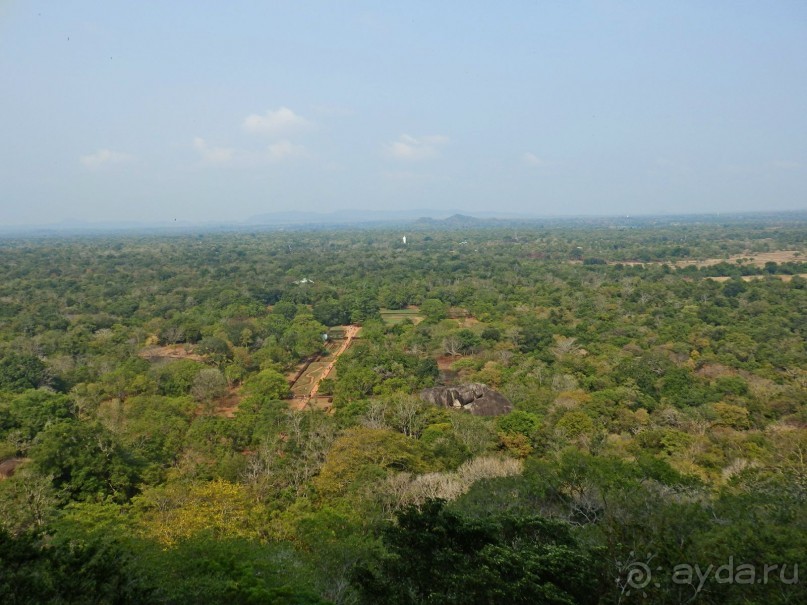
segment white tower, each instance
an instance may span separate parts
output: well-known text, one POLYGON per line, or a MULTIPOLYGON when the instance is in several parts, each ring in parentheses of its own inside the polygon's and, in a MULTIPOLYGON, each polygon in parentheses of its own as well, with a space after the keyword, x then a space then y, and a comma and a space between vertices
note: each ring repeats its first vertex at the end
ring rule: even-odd
POLYGON ((405 235, 402 238, 402 243, 405 245, 407 243, 407 239, 405 235))

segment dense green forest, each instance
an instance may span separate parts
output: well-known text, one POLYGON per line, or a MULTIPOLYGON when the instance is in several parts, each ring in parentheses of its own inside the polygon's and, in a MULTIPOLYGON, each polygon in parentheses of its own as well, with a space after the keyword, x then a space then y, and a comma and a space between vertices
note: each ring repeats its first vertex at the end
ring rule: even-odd
POLYGON ((4 603, 675 603, 805 603, 807 594, 807 220, 803 215, 735 220, 553 222, 549 224, 464 223, 387 228, 169 234, 5 237, 0 243, 0 600, 4 603), (324 352, 328 330, 350 324, 362 329, 319 388, 330 405, 300 409, 291 404, 290 380, 301 367, 324 352), (510 399, 514 412, 488 418, 425 403, 417 395, 423 387, 481 382, 510 399), (411 313, 391 322, 389 310, 411 313))

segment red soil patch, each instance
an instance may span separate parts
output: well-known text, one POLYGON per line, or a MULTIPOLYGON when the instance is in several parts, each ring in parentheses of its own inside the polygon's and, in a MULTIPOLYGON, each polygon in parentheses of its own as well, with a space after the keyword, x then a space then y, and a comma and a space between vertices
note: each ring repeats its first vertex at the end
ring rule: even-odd
POLYGON ((197 417, 207 414, 223 417, 230 418, 234 417, 243 398, 240 392, 240 387, 229 387, 227 394, 212 401, 212 405, 202 402, 198 403, 194 412, 194 416, 197 417))
POLYGON ((461 328, 471 328, 479 324, 479 320, 472 316, 466 316, 468 317, 460 318, 456 320, 461 328))
POLYGON ((721 364, 710 363, 704 365, 695 372, 700 376, 709 379, 713 379, 725 376, 733 376, 738 375, 736 371, 729 367, 721 364))
MULTIPOLYGON (((607 264, 614 265, 619 264, 627 266, 652 265, 666 264, 680 268, 689 266, 704 267, 713 266, 722 263, 728 263, 733 265, 744 266, 764 267, 767 262, 785 263, 794 261, 805 260, 807 256, 798 251, 792 250, 788 251, 781 251, 754 253, 748 252, 724 258, 713 258, 700 260, 688 259, 671 262, 650 261, 646 262, 638 261, 612 261, 607 264)), ((580 263, 580 261, 570 261, 574 263, 580 263)), ((758 276, 745 276, 753 278, 758 276)))
MULTIPOLYGON (((789 282, 793 280, 794 275, 782 274, 774 274, 770 275, 749 275, 740 277, 742 280, 748 282, 761 279, 768 277, 773 277, 779 279, 784 282, 789 282)), ((715 277, 709 277, 705 278, 715 281, 720 282, 728 281, 733 278, 728 276, 719 276, 715 277)), ((799 274, 800 277, 807 278, 807 274, 799 274)))
POLYGON ((439 370, 444 371, 451 370, 452 364, 457 361, 457 357, 445 355, 446 356, 441 356, 436 359, 437 364, 439 370))
POLYGON ((780 251, 756 253, 749 252, 742 254, 720 259, 715 258, 702 260, 687 260, 677 261, 674 265, 679 267, 683 267, 693 265, 700 267, 712 266, 724 262, 735 264, 739 261, 744 261, 740 264, 760 267, 764 267, 767 262, 783 263, 798 260, 803 260, 804 256, 798 251, 780 251))
POLYGON ((230 388, 228 394, 224 397, 217 400, 216 404, 215 415, 230 418, 234 417, 242 398, 238 388, 230 388))
POLYGON ((137 356, 152 361, 163 359, 190 359, 196 361, 203 362, 204 358, 200 355, 193 353, 192 349, 189 345, 181 344, 175 344, 175 345, 155 346, 148 347, 140 351, 137 356))
MULTIPOLYGON (((767 262, 784 263, 795 261, 803 261, 807 259, 807 254, 799 251, 791 250, 787 251, 761 252, 756 253, 748 252, 724 258, 712 258, 699 260, 695 259, 686 259, 673 262, 669 261, 632 261, 628 260, 616 261, 607 261, 609 265, 636 266, 665 264, 679 268, 694 266, 699 268, 712 266, 722 263, 728 263, 733 265, 744 266, 764 267, 767 262)), ((742 278, 747 281, 763 276, 746 276, 742 278)), ((569 264, 582 264, 581 260, 569 260, 569 264)), ((783 275, 778 277, 788 282, 792 277, 783 275)), ((719 281, 731 278, 717 277, 708 278, 719 281)))
POLYGON ((293 410, 300 411, 304 410, 307 405, 309 400, 307 396, 294 396, 289 402, 289 408, 293 410))
POLYGON ((333 408, 332 399, 331 397, 317 396, 318 397, 311 398, 308 402, 307 409, 317 409, 322 410, 327 412, 331 412, 333 408))

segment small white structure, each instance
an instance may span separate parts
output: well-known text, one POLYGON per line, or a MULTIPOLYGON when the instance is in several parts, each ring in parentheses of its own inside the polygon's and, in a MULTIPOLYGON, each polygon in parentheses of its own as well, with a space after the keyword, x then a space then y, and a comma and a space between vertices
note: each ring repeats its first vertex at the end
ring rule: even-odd
POLYGON ((405 235, 402 238, 402 243, 405 245, 407 243, 407 239, 405 235))

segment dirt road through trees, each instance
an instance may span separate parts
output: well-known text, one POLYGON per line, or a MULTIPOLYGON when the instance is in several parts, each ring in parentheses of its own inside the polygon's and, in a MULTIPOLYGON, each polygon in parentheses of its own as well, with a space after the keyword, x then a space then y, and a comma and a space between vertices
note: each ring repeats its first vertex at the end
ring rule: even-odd
MULTIPOLYGON (((327 364, 324 368, 316 368, 317 376, 313 378, 313 383, 309 391, 305 394, 295 396, 291 405, 296 409, 305 409, 311 401, 317 397, 321 381, 328 377, 332 372, 338 359, 351 345, 360 330, 360 326, 352 325, 347 325, 344 331, 344 338, 337 350, 333 352, 327 364)), ((310 370, 306 370, 298 379, 292 387, 293 391, 295 385, 310 379, 307 375, 310 370)), ((308 367, 313 370, 315 365, 313 363, 308 367)))

